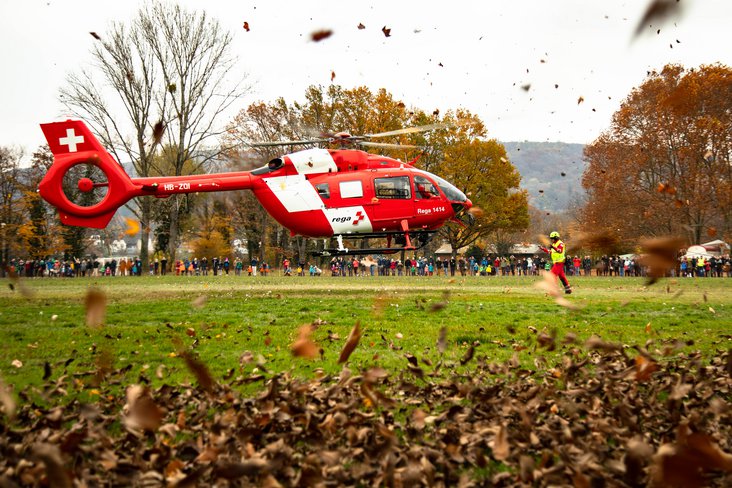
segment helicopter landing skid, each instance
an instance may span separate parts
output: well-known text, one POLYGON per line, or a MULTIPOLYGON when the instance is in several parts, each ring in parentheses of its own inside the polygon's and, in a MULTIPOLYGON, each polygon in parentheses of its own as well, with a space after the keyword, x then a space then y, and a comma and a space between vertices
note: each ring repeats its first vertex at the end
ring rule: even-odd
POLYGON ((436 231, 420 231, 414 232, 411 240, 409 235, 401 232, 390 232, 349 235, 338 235, 333 237, 337 240, 338 247, 334 248, 327 248, 321 251, 315 251, 310 253, 314 256, 332 256, 355 255, 382 254, 392 254, 403 251, 415 251, 425 246, 433 237, 436 231), (343 242, 344 237, 350 239, 356 239, 360 240, 374 238, 387 238, 387 247, 375 248, 353 249, 344 247, 343 242), (397 244, 404 244, 395 248, 390 245, 393 237, 396 237, 397 244))

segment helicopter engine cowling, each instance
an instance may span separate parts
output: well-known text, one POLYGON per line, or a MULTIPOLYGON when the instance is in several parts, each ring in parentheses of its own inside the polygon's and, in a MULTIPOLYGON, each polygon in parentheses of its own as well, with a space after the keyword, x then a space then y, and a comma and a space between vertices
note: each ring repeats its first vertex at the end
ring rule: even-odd
POLYGON ((289 154, 283 157, 288 159, 298 174, 306 175, 311 174, 319 174, 337 172, 338 168, 329 151, 318 148, 314 148, 289 154))

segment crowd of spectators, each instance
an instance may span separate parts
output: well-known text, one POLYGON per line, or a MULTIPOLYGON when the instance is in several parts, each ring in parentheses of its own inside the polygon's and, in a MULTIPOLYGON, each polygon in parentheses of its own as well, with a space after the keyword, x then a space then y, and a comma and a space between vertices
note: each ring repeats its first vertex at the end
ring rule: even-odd
MULTIPOLYGON (((176 260, 169 268, 167 258, 150 260, 148 269, 144 271, 140 258, 74 259, 67 260, 49 259, 32 260, 12 259, 8 265, 18 276, 33 277, 74 277, 164 275, 168 273, 191 276, 226 275, 230 274, 254 276, 259 275, 266 276, 274 272, 269 264, 255 257, 246 262, 239 258, 231 260, 227 257, 197 258, 176 260)), ((426 256, 407 258, 404 261, 386 256, 375 257, 347 256, 332 257, 326 269, 333 276, 532 276, 551 266, 547 255, 524 256, 505 256, 484 256, 480 258, 460 256, 454 257, 426 256)), ((565 274, 572 276, 645 276, 645 269, 635 255, 603 256, 599 258, 568 256, 565 262, 565 274)), ((718 257, 681 257, 672 275, 683 277, 732 277, 732 262, 729 255, 718 257)), ((303 263, 293 264, 289 258, 285 258, 278 272, 284 275, 317 276, 324 274, 318 263, 303 263)))

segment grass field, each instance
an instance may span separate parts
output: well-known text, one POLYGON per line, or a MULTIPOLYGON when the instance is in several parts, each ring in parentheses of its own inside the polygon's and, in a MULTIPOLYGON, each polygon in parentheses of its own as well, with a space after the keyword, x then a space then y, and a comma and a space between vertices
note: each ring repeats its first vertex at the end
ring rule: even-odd
MULTIPOLYGON (((376 365, 392 371, 406 367, 405 352, 435 363, 439 357, 435 346, 440 328, 447 327, 447 360, 457 361, 474 342, 476 358, 484 356, 487 361, 504 361, 515 356, 526 368, 533 368, 537 346, 537 332, 556 333, 559 339, 573 333, 581 344, 594 334, 607 341, 641 346, 651 339, 650 351, 678 341, 686 343, 683 349, 709 355, 732 346, 732 279, 667 279, 647 288, 641 278, 574 277, 571 302, 583 308, 575 311, 559 306, 534 285, 540 278, 516 277, 363 277, 359 278, 319 277, 128 277, 81 279, 40 279, 23 281, 31 293, 27 297, 0 280, 0 328, 4 345, 0 351, 0 376, 17 390, 41 383, 46 362, 55 376, 63 372, 80 375, 96 368, 103 353, 114 368, 128 367, 130 382, 143 375, 154 382, 162 364, 165 381, 193 381, 183 362, 176 355, 181 348, 193 348, 217 379, 252 372, 258 363, 271 371, 292 371, 294 376, 308 377, 318 368, 330 373, 340 371, 337 358, 354 324, 359 321, 365 333, 350 360, 351 367, 362 369, 376 365), (95 330, 85 325, 85 296, 91 285, 103 291, 107 298, 105 326, 95 330), (323 352, 315 361, 293 357, 289 350, 302 324, 319 324, 312 337, 323 352), (252 352, 253 362, 240 361, 246 351, 252 352)), ((558 360, 569 346, 564 345, 546 356, 558 360)))
POLYGON ((0 486, 91 486, 643 486, 729 486, 732 481, 732 379, 732 279, 666 279, 648 288, 637 278, 573 278, 572 308, 561 306, 535 286, 542 278, 298 277, 174 277, 46 279, 0 283, 0 379, 0 486), (291 348, 304 324, 317 345, 314 359, 293 356, 291 348), (344 367, 337 362, 352 329, 359 322, 364 334, 344 367), (87 326, 87 309, 105 313, 102 327, 87 326), (91 285, 101 292, 90 308, 85 305, 91 285), (437 343, 443 329, 447 340, 437 343))

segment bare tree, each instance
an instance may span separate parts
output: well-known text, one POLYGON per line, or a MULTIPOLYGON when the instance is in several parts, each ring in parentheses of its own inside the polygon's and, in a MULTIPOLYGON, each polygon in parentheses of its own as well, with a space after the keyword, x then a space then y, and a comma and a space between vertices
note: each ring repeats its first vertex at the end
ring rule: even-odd
MULTIPOLYGON (((143 34, 155 57, 160 68, 165 88, 158 103, 164 117, 166 143, 176 149, 172 161, 176 176, 182 175, 188 160, 198 160, 199 167, 218 155, 218 151, 205 150, 209 141, 223 133, 223 129, 217 130, 216 124, 222 115, 246 90, 241 81, 233 82, 229 79, 236 60, 230 53, 232 35, 223 29, 217 21, 208 18, 205 13, 184 11, 180 6, 155 2, 141 10, 139 20, 143 34)), ((177 205, 171 205, 169 244, 170 261, 174 262, 180 231, 177 205)))
MULTIPOLYGON (((156 122, 162 120, 161 107, 157 102, 160 71, 152 51, 142 34, 139 18, 128 26, 115 22, 104 36, 94 36, 97 40, 92 51, 95 69, 69 75, 66 86, 61 89, 61 100, 74 116, 84 119, 99 137, 102 144, 121 162, 130 157, 137 175, 146 177, 152 174, 152 159, 155 149, 154 129, 156 122)), ((148 245, 151 225, 153 200, 143 199, 130 207, 141 222, 141 259, 146 267, 148 259, 148 245)))
MULTIPOLYGON (((232 35, 223 31, 219 23, 203 13, 185 11, 180 6, 154 2, 142 8, 129 24, 113 23, 109 31, 102 36, 93 34, 97 42, 93 48, 94 68, 68 76, 68 86, 61 89, 61 100, 73 114, 87 121, 119 162, 130 158, 138 175, 144 177, 161 174, 154 157, 157 146, 164 141, 177 149, 172 157, 176 175, 182 175, 187 168, 185 162, 205 152, 198 164, 203 164, 218 152, 203 147, 212 138, 219 135, 215 127, 216 119, 241 95, 241 80, 231 83, 228 78, 236 60, 229 54, 232 35)), ((133 210, 141 222, 141 258, 146 269, 154 199, 141 199, 133 210)), ((174 262, 179 230, 178 205, 172 205, 171 217, 170 262, 174 262)))

